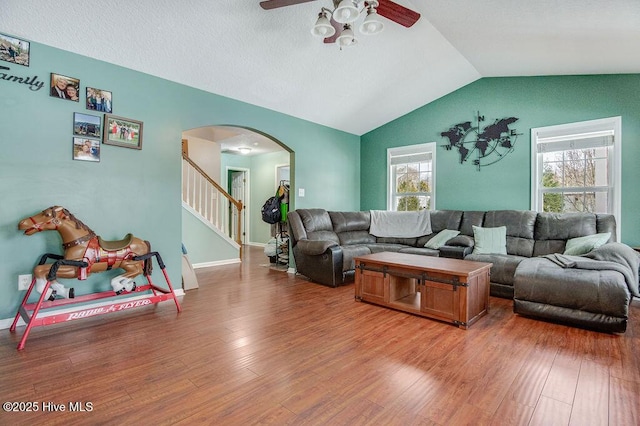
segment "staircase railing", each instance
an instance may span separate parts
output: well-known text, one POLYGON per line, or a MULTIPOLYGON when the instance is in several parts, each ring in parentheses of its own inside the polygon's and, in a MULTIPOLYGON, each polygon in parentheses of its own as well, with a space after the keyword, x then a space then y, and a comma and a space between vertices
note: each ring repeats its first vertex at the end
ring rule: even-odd
POLYGON ((183 201, 193 209, 203 218, 222 233, 240 245, 240 255, 242 258, 242 214, 243 204, 241 200, 236 200, 209 176, 192 160, 188 156, 183 154, 183 186, 182 195, 183 201), (236 224, 231 224, 233 216, 237 217, 236 224), (233 215, 232 208, 237 214, 233 215))

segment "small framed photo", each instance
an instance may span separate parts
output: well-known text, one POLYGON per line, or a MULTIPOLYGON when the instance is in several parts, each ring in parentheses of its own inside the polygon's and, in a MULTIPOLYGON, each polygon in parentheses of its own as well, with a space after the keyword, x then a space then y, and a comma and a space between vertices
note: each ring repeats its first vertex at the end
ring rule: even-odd
POLYGON ((101 129, 101 117, 97 116, 80 113, 74 113, 74 124, 73 133, 74 135, 97 138, 100 138, 102 134, 101 129))
POLYGON ((66 76, 58 74, 52 73, 50 83, 51 88, 50 92, 50 96, 77 102, 79 102, 79 96, 80 80, 76 78, 66 76))
POLYGON ((73 140, 73 160, 87 161, 100 162, 100 143, 99 139, 93 139, 74 137, 73 140))
POLYGON ((112 92, 100 89, 90 87, 86 87, 86 108, 90 110, 98 111, 108 113, 112 113, 112 92))
POLYGON ((0 33, 0 60, 13 63, 24 66, 29 66, 30 56, 30 42, 3 34, 0 33))
POLYGON ((105 114, 103 129, 103 143, 109 145, 124 147, 141 150, 142 149, 143 131, 143 122, 126 118, 114 116, 115 115, 105 114))

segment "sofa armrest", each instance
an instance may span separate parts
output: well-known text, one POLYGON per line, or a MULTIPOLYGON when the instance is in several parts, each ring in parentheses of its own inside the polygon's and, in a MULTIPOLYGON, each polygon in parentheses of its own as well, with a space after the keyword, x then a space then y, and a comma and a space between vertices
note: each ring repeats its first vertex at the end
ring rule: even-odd
POLYGON ((303 239, 299 241, 298 240, 297 245, 302 253, 310 256, 323 254, 328 248, 333 247, 338 245, 335 241, 319 240, 315 241, 306 239, 303 239))
POLYGON ((472 253, 473 249, 472 247, 453 246, 447 245, 439 247, 439 256, 445 258, 464 259, 468 255, 472 253))
POLYGON ((336 287, 344 283, 343 268, 343 254, 342 247, 333 242, 323 241, 300 240, 297 245, 293 247, 293 251, 297 272, 307 277, 313 281, 332 287, 336 287), (307 254, 302 251, 301 242, 314 243, 310 246, 319 251, 323 244, 331 245, 325 251, 319 254, 307 254))
POLYGON ((474 240, 472 237, 465 235, 459 235, 457 236, 452 238, 446 242, 447 247, 448 246, 463 247, 474 247, 474 240))

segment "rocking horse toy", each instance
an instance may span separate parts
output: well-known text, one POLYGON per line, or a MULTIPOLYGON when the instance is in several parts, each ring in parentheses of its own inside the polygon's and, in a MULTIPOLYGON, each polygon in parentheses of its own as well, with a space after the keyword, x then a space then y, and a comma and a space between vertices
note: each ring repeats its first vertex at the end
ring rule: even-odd
MULTIPOLYGON (((133 291, 136 286, 133 278, 145 272, 145 268, 151 268, 151 262, 132 260, 136 256, 140 256, 150 252, 150 244, 130 234, 120 241, 105 241, 94 233, 90 228, 79 220, 64 207, 54 206, 43 211, 37 215, 26 218, 19 222, 18 229, 24 231, 25 235, 32 235, 38 232, 50 230, 57 230, 62 238, 64 251, 64 259, 68 260, 85 262, 88 266, 83 267, 68 265, 61 265, 57 271, 57 276, 61 278, 76 278, 83 280, 87 278, 91 272, 101 272, 115 268, 123 268, 126 272, 112 279, 111 284, 116 294, 120 294, 124 291, 133 291)), ((57 295, 66 298, 74 298, 75 293, 73 288, 68 289, 54 279, 44 298, 53 301, 57 295)), ((47 281, 46 277, 51 270, 52 264, 43 264, 35 267, 34 272, 37 292, 42 293, 47 281)))
POLYGON ((43 231, 55 230, 60 234, 65 255, 47 254, 43 255, 33 272, 33 279, 10 329, 14 332, 20 315, 26 321, 27 328, 17 349, 22 349, 32 326, 50 324, 157 303, 164 300, 173 299, 179 313, 181 309, 170 282, 160 255, 156 252, 151 252, 149 242, 127 233, 124 239, 116 241, 105 241, 64 207, 53 206, 36 215, 25 218, 19 222, 18 229, 23 230, 25 235, 31 235, 43 231), (136 302, 125 302, 67 313, 38 318, 37 314, 40 309, 65 304, 78 303, 135 292, 145 292, 149 289, 154 293, 145 299, 136 299, 136 302), (91 273, 102 272, 119 268, 125 272, 111 279, 112 291, 76 297, 74 288, 68 288, 58 282, 57 278, 86 280, 91 273), (152 259, 155 255, 168 285, 168 290, 155 286, 151 280, 152 259), (34 287, 40 295, 39 301, 34 304, 26 303, 34 287), (143 274, 148 281, 148 285, 138 286, 133 279, 143 274), (54 263, 47 263, 47 259, 55 259, 54 263))

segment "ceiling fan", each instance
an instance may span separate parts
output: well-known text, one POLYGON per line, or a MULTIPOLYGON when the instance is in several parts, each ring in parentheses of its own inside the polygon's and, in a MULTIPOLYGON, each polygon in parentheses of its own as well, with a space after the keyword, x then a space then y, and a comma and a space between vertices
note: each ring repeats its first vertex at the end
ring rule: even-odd
MULTIPOLYGON (((366 10, 366 17, 360 28, 360 32, 364 34, 375 34, 381 31, 383 26, 382 22, 377 19, 377 14, 408 28, 412 26, 420 18, 420 14, 390 0, 332 0, 334 8, 333 10, 322 7, 315 25, 311 33, 324 38, 324 43, 333 43, 337 41, 342 46, 347 46, 356 43, 351 25, 359 16, 361 12, 366 10)), ((308 2, 316 0, 264 0, 259 3, 263 9, 268 10, 308 2)))

